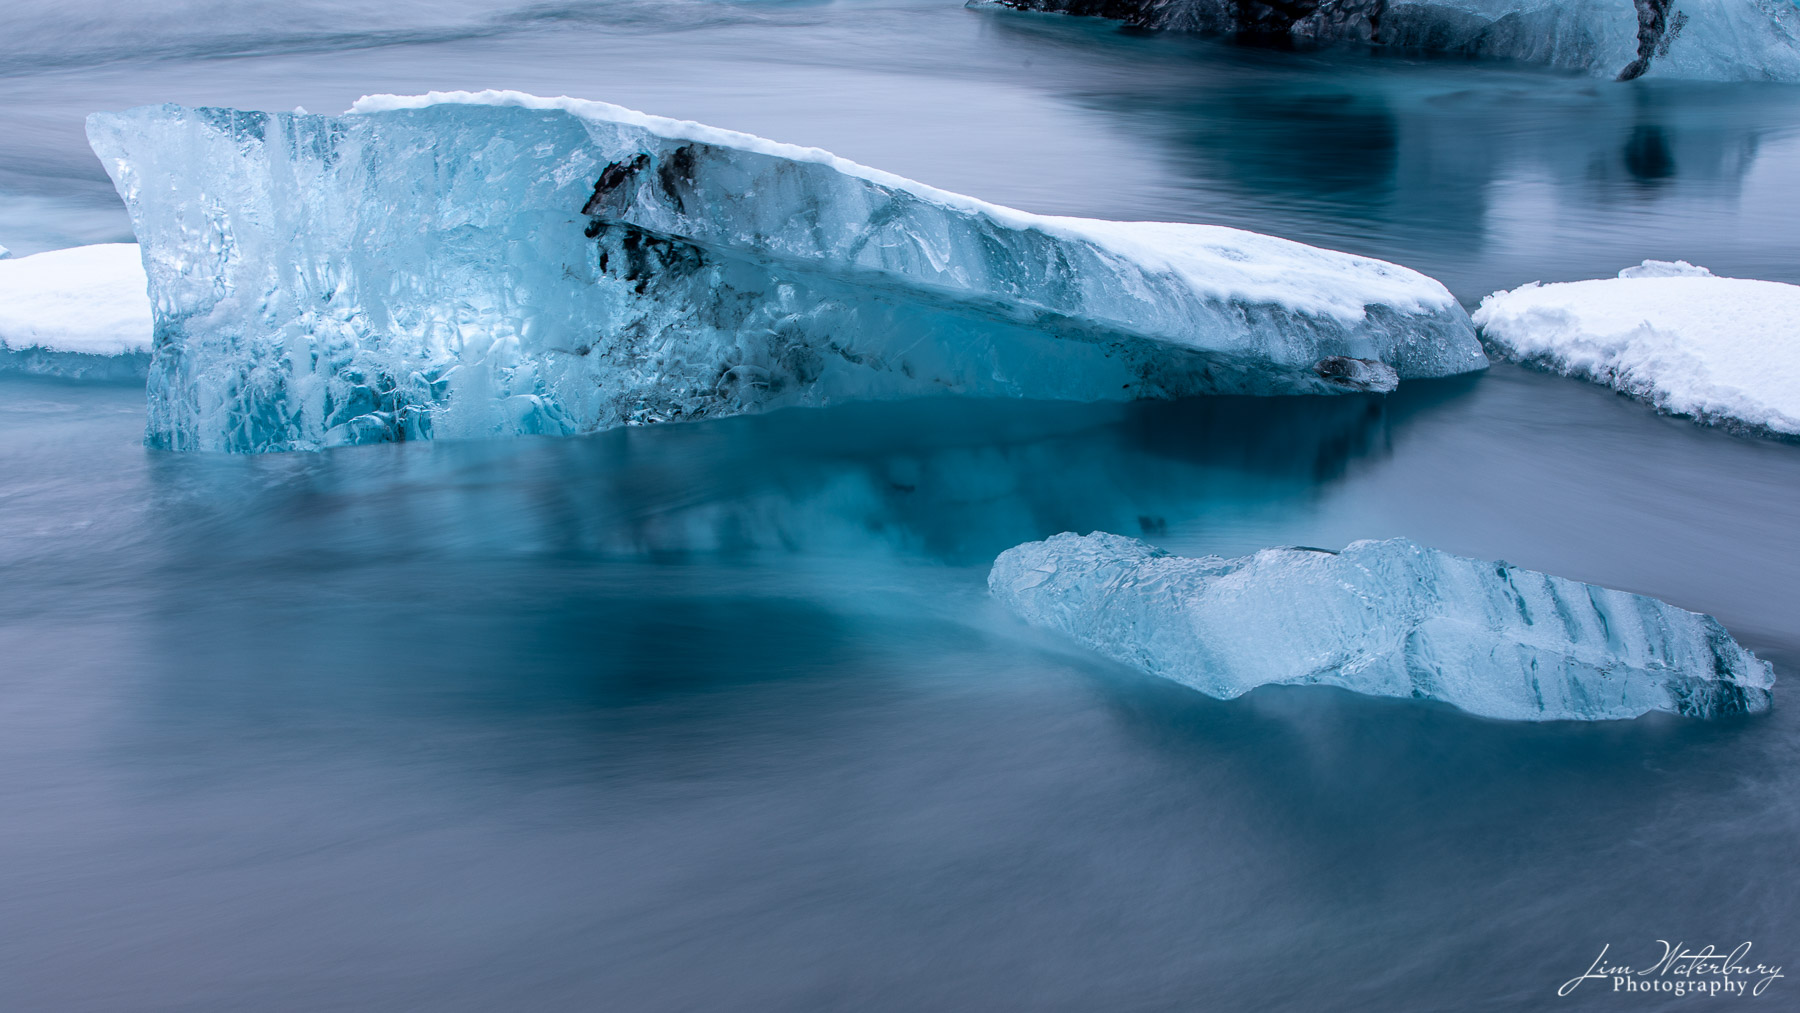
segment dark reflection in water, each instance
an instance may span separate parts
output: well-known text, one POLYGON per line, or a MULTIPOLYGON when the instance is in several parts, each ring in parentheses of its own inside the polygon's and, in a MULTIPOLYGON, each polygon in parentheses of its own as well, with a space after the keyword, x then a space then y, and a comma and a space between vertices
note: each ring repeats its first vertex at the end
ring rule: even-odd
POLYGON ((1401 261, 1442 279, 1465 301, 1526 281, 1605 276, 1645 258, 1688 259, 1740 276, 1800 281, 1800 215, 1788 195, 1800 181, 1800 104, 1795 87, 1639 81, 1628 86, 1435 58, 1370 60, 1346 52, 1276 53, 1182 38, 1129 36, 1051 19, 993 16, 989 30, 1017 45, 1057 53, 1076 42, 1092 45, 1094 68, 1081 80, 1044 75, 1038 86, 1108 115, 1159 147, 1184 179, 1162 213, 1250 228, 1401 261))
POLYGON ((1304 502, 1361 456, 1384 451, 1391 424, 1386 404, 1371 395, 1335 398, 1226 398, 1122 405, 930 400, 743 418, 710 425, 618 430, 591 438, 495 443, 449 443, 373 454, 254 459, 160 456, 152 463, 154 529, 251 554, 271 551, 402 557, 449 550, 631 555, 671 558, 694 553, 891 551, 960 563, 981 562, 1038 530, 1082 525, 1133 528, 1204 513, 1217 503, 1259 503, 1276 512, 1304 502), (221 523, 247 514, 254 523, 221 523))
MULTIPOLYGON (((1469 397, 1477 379, 1411 383, 1402 395, 1283 398, 1221 397, 1182 401, 1090 404, 949 399, 849 405, 824 411, 789 411, 710 423, 615 430, 592 437, 399 445, 352 453, 243 456, 154 453, 131 468, 142 488, 119 514, 90 500, 75 509, 106 514, 74 523, 68 540, 0 534, 0 561, 17 568, 42 567, 44 581, 57 583, 72 549, 84 552, 94 538, 119 550, 175 554, 195 566, 211 558, 360 563, 459 554, 606 556, 675 560, 694 555, 730 558, 792 553, 923 558, 956 565, 982 564, 1017 542, 1068 528, 1154 534, 1206 522, 1217 513, 1287 516, 1308 510, 1337 481, 1389 453, 1395 435, 1436 407, 1469 397)), ((34 456, 29 466, 67 473, 55 490, 27 490, 25 503, 50 494, 81 501, 89 469, 60 460, 60 452, 34 456)), ((42 398, 142 397, 20 379, 9 382, 42 398)), ((10 414, 31 429, 46 427, 43 403, 24 398, 10 414)))
POLYGON ((1262 192, 1311 194, 1362 206, 1379 206, 1395 199, 1400 148, 1400 125, 1382 94, 1323 88, 1320 81, 1292 89, 1270 89, 1262 81, 1221 85, 1217 96, 1196 97, 1172 113, 1193 120, 1187 140, 1194 150, 1223 156, 1218 167, 1235 185, 1262 192))
POLYGON ((1624 156, 1625 165, 1634 178, 1645 183, 1654 183, 1674 177, 1677 171, 1673 153, 1662 128, 1655 125, 1640 125, 1634 129, 1625 147, 1624 156))

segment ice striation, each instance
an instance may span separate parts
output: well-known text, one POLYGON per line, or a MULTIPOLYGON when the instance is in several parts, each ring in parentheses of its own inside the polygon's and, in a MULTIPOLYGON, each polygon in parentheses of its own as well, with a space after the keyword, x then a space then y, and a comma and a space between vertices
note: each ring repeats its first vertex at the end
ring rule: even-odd
POLYGON ((1484 717, 1518 720, 1599 720, 1632 718, 1655 710, 1707 718, 1767 710, 1774 680, 1772 667, 1739 646, 1715 619, 1647 598, 1498 563, 1458 557, 1402 539, 1355 542, 1341 552, 1299 547, 1271 548, 1238 559, 1178 557, 1131 538, 1105 533, 1065 534, 1007 549, 996 561, 988 578, 991 592, 1031 623, 1063 632, 1113 659, 1227 700, 1262 685, 1331 685, 1374 696, 1435 699, 1484 717))
POLYGON ((1113 18, 1139 27, 1255 37, 1365 43, 1536 63, 1624 80, 1647 76, 1726 81, 1747 80, 1800 81, 1800 9, 1790 0, 1267 0, 970 0, 972 6, 993 6, 1113 18))
POLYGON ((136 244, 99 244, 0 260, 0 371, 57 376, 71 379, 132 380, 144 378, 149 362, 152 321, 144 271, 136 244))
POLYGON ((1110 222, 1031 215, 929 187, 812 150, 591 102, 492 92, 367 98, 339 117, 158 106, 90 117, 88 135, 127 204, 144 249, 155 316, 148 441, 162 447, 252 452, 419 438, 568 433, 785 406, 942 393, 1076 400, 1155 398, 1214 392, 1271 394, 1390 390, 1399 380, 1461 373, 1487 365, 1467 315, 1439 283, 1402 267, 1238 230, 1198 225, 1110 222))
POLYGON ((1800 286, 1769 281, 1714 277, 1709 270, 1684 262, 1647 261, 1619 272, 1618 278, 1549 284, 1533 283, 1486 297, 1474 316, 1484 338, 1499 355, 1537 368, 1602 383, 1665 411, 1727 428, 1788 439, 1800 438, 1800 286))

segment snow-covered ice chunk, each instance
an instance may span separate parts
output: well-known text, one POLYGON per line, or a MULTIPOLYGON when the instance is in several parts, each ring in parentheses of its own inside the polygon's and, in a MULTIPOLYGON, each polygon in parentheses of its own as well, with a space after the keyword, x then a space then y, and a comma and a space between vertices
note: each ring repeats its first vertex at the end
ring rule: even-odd
POLYGON ((0 260, 0 370, 72 377, 117 379, 144 377, 149 362, 152 322, 146 279, 137 244, 100 244, 0 260))
POLYGON ((1603 383, 1673 414, 1689 416, 1706 423, 1788 437, 1800 436, 1800 286, 1764 281, 1715 277, 1703 269, 1677 262, 1688 270, 1669 271, 1663 262, 1648 261, 1617 278, 1553 284, 1530 284, 1486 297, 1473 317, 1490 347, 1503 356, 1539 368, 1603 383))
POLYGON ((970 0, 970 6, 998 6, 1115 18, 1141 27, 1235 35, 1353 42, 1453 52, 1480 57, 1536 63, 1625 80, 1646 76, 1725 81, 1750 80, 1800 81, 1800 11, 1791 0, 1294 0, 1282 3, 1242 3, 1237 0, 970 0))
POLYGON ((9 259, 0 264, 0 340, 10 349, 34 348, 105 356, 149 352, 152 322, 146 280, 138 245, 121 243, 83 246, 9 259))
POLYGON ((1623 278, 1709 277, 1714 275, 1708 268, 1694 265, 1684 260, 1670 261, 1663 261, 1647 259, 1638 265, 1622 269, 1616 277, 1623 278))
POLYGON ((1238 559, 1177 557, 1130 537, 1066 533, 1006 550, 995 562, 988 581, 991 592, 1031 623, 1057 630, 1118 661, 1228 700, 1262 685, 1331 685, 1375 696, 1437 699, 1478 715, 1515 720, 1595 720, 1632 718, 1654 710, 1702 718, 1761 711, 1770 707, 1773 669, 1739 646, 1715 619, 1648 598, 1492 562, 1457 557, 1404 539, 1355 542, 1341 552, 1310 548, 1271 548, 1238 559))
POLYGON ((1406 268, 1243 231, 1199 225, 1107 222, 1031 215, 942 191, 812 150, 593 102, 496 93, 366 98, 341 117, 156 106, 89 118, 89 137, 125 199, 146 252, 158 337, 150 379, 149 441, 162 447, 257 451, 430 437, 573 432, 790 405, 943 392, 1083 400, 1231 393, 1299 393, 1390 389, 1398 379, 1456 374, 1487 365, 1466 314, 1440 284, 1406 268))

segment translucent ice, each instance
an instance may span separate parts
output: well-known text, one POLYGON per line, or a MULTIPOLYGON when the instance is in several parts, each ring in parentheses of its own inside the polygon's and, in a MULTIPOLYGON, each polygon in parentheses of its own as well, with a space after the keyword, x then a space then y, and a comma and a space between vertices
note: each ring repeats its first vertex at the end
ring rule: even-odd
POLYGON ((590 102, 488 93, 366 99, 342 117, 157 106, 89 118, 89 136, 127 203, 145 250, 157 327, 150 381, 150 442, 176 448, 258 451, 445 436, 572 432, 797 404, 942 392, 1084 400, 1165 397, 1204 392, 1278 393, 1389 390, 1400 379, 1461 373, 1487 364, 1466 315, 1441 284, 1402 267, 1227 228, 1038 217, 935 189, 810 150, 590 102))
POLYGON ((1630 718, 1655 710, 1703 718, 1768 709, 1773 668, 1738 646, 1716 620, 1648 598, 1492 562, 1457 557, 1403 539, 1355 542, 1340 553, 1310 548, 1272 548, 1238 559, 1176 557, 1135 539, 1104 533, 1064 534, 1011 548, 998 557, 988 579, 992 592, 1030 622, 1066 633, 1109 657, 1221 698, 1232 698, 1265 684, 1323 684, 1378 696, 1436 699, 1483 716, 1521 720, 1593 720, 1630 718))
POLYGON ((1117 18, 1143 27, 1215 33, 1343 41, 1455 52, 1482 57, 1533 62, 1626 80, 1647 75, 1689 79, 1800 81, 1800 11, 1791 0, 1298 0, 1270 3, 1223 0, 991 0, 993 5, 1117 18))
POLYGON ((1610 279, 1548 284, 1530 284, 1488 296, 1474 315, 1484 337, 1500 355, 1543 369, 1603 383, 1669 413, 1690 416, 1702 422, 1788 438, 1800 436, 1800 286, 1768 281, 1714 277, 1709 270, 1683 262, 1647 261, 1610 279))

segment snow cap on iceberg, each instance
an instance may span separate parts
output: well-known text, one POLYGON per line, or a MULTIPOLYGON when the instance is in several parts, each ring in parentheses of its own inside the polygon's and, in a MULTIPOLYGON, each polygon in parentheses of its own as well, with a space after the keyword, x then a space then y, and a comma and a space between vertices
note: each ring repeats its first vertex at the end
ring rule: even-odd
POLYGON ((1647 259, 1640 264, 1622 269, 1616 277, 1623 278, 1707 277, 1715 276, 1709 269, 1694 265, 1684 260, 1666 261, 1647 259))
POLYGON ((137 244, 99 244, 0 260, 0 370, 52 375, 116 379, 143 377, 149 359, 152 321, 144 271, 137 244))
POLYGON ((1774 282, 1714 277, 1708 270, 1682 262, 1647 261, 1615 278, 1552 284, 1531 284, 1488 296, 1473 316, 1488 346, 1506 358, 1562 374, 1603 383, 1669 413, 1692 417, 1704 423, 1789 438, 1800 436, 1800 286, 1774 282))
POLYGON ((1114 659, 1227 700, 1262 685, 1330 685, 1376 696, 1435 699, 1482 716, 1519 720, 1595 720, 1629 718, 1655 710, 1703 718, 1768 709, 1773 668, 1738 646, 1716 620, 1648 598, 1496 563, 1458 557, 1402 539, 1355 542, 1341 552, 1309 548, 1271 548, 1238 559, 1178 557, 1131 538, 1105 533, 1063 534, 1011 548, 998 557, 987 579, 991 592, 1029 622, 1063 632, 1114 659))
POLYGON ((89 137, 125 199, 146 252, 158 339, 150 379, 150 442, 176 448, 262 451, 411 438, 574 432, 799 404, 938 393, 1091 400, 1223 392, 1272 394, 1390 389, 1400 379, 1461 373, 1487 364, 1465 314, 1441 285, 1406 268, 1237 230, 1195 225, 1102 222, 1037 216, 948 193, 809 149, 586 101, 489 92, 367 97, 341 117, 156 106, 89 118, 89 137))

